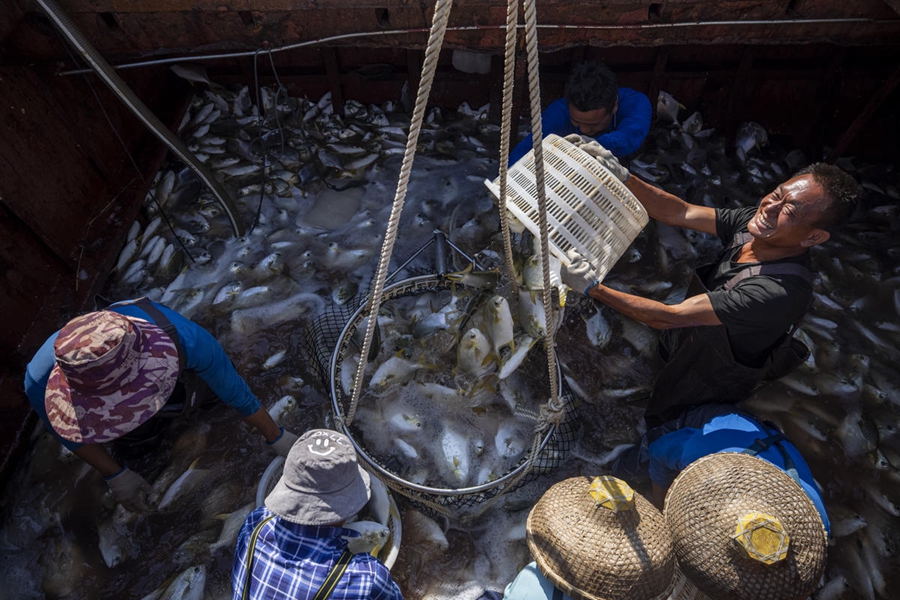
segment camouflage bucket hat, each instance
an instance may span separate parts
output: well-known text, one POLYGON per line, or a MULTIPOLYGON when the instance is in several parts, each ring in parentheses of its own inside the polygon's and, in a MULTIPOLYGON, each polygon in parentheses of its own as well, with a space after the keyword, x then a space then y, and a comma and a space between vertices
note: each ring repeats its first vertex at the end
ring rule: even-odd
POLYGON ((78 443, 101 443, 114 440, 135 429, 153 416, 166 402, 174 389, 178 374, 179 364, 175 343, 161 328, 145 320, 108 311, 98 311, 75 318, 60 330, 54 345, 56 364, 51 372, 45 394, 45 406, 49 422, 61 438, 78 443))

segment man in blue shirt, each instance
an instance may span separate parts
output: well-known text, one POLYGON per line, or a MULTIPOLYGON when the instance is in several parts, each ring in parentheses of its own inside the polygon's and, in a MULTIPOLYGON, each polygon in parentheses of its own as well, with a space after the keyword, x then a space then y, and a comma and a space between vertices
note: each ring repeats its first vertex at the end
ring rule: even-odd
MULTIPOLYGON (((682 470, 697 459, 711 454, 729 452, 750 453, 788 473, 810 498, 818 511, 826 531, 830 533, 830 524, 820 491, 807 464, 795 446, 785 438, 775 427, 762 424, 751 416, 727 404, 709 404, 689 410, 680 418, 648 431, 649 445, 649 474, 653 489, 653 498, 658 507, 662 505, 666 492, 673 481, 682 470)), ((617 465, 613 466, 613 472, 617 472, 617 465)))
POLYGON ((370 475, 359 466, 351 441, 346 436, 330 430, 316 429, 302 435, 289 452, 281 478, 265 500, 265 505, 250 513, 239 534, 233 563, 232 582, 234 600, 241 600, 402 600, 402 594, 384 564, 367 552, 353 553, 348 547, 349 541, 361 534, 342 525, 365 507, 370 495, 370 475))
POLYGON ((113 458, 103 446, 108 442, 140 442, 149 438, 171 418, 187 414, 199 405, 210 390, 227 405, 236 409, 247 423, 258 430, 277 453, 286 456, 297 437, 277 425, 237 372, 221 346, 205 329, 166 307, 143 298, 111 305, 108 309, 85 314, 72 320, 43 344, 26 368, 25 391, 32 407, 63 445, 104 475, 117 501, 130 510, 144 512, 152 509, 146 499, 151 487, 142 477, 113 458))
MULTIPOLYGON (((618 88, 615 74, 601 63, 585 62, 574 67, 565 86, 564 97, 553 102, 542 113, 542 131, 544 136, 555 134, 562 137, 575 133, 594 138, 605 148, 621 159, 637 151, 649 132, 652 113, 651 103, 646 95, 628 88, 618 88)), ((510 152, 509 165, 513 164, 534 147, 530 134, 510 152)))

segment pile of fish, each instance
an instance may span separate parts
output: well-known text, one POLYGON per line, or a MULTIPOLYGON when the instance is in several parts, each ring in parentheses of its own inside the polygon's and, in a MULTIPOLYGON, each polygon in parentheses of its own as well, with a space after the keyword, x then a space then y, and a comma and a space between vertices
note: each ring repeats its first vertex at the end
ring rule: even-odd
MULTIPOLYGON (((455 489, 486 484, 509 472, 530 450, 537 416, 548 395, 546 355, 541 351, 530 352, 538 341, 546 337, 546 320, 539 293, 524 288, 511 303, 504 295, 487 293, 485 288, 456 284, 446 290, 396 298, 382 305, 377 324, 383 333, 377 359, 367 364, 367 377, 354 422, 366 452, 407 481, 438 488, 455 489)), ((346 397, 351 394, 360 354, 351 351, 342 359, 341 386, 346 397)), ((461 279, 494 289, 499 281, 499 272, 478 273, 466 272, 448 275, 451 280, 461 279)))
MULTIPOLYGON (((315 102, 263 88, 227 90, 217 86, 196 96, 179 133, 232 194, 249 232, 235 240, 227 215, 189 170, 173 163, 162 169, 118 259, 106 296, 119 299, 145 295, 187 315, 211 331, 276 420, 297 432, 323 424, 331 402, 298 347, 315 315, 346 304, 367 288, 377 264, 410 121, 394 107, 346 103, 343 117, 333 112, 330 96, 315 102)), ((861 180, 866 192, 857 220, 824 245, 813 249, 816 300, 800 331, 814 352, 807 365, 748 400, 747 408, 781 425, 803 453, 823 488, 835 532, 824 586, 816 598, 888 598, 900 582, 894 555, 900 544, 900 436, 896 429, 900 407, 900 267, 898 175, 892 166, 845 159, 839 164, 861 180)), ((224 406, 172 427, 155 455, 126 461, 151 483, 162 512, 135 516, 116 508, 101 477, 44 433, 36 433, 30 454, 3 493, 0 532, 0 598, 231 598, 230 571, 235 538, 272 453, 224 406)), ((408 478, 455 487, 491 479, 522 455, 518 445, 530 443, 535 409, 546 396, 540 322, 523 317, 538 267, 530 240, 517 240, 525 295, 512 298, 501 286, 451 289, 402 299, 378 316, 383 344, 367 372, 367 390, 354 423, 370 446, 408 478), (430 395, 429 414, 421 414, 408 398, 430 395), (380 422, 399 429, 382 437, 364 426, 380 422), (505 425, 519 432, 513 436, 499 435, 505 425)), ((434 521, 412 510, 403 510, 403 544, 392 572, 408 598, 475 599, 486 589, 501 590, 530 558, 523 538, 526 513, 545 489, 565 477, 597 474, 641 434, 641 406, 659 366, 655 332, 589 300, 571 296, 555 341, 563 377, 581 400, 582 435, 564 466, 503 497, 485 517, 464 527, 434 521)), ((394 256, 398 265, 441 230, 485 268, 503 267, 496 209, 481 181, 496 176, 500 130, 486 120, 486 109, 463 107, 454 115, 433 108, 423 128, 394 256)), ((629 166, 637 175, 691 202, 718 207, 749 206, 808 160, 799 150, 783 150, 761 126, 745 123, 734 142, 703 126, 701 114, 681 115, 677 101, 660 96, 660 119, 629 166)), ((693 266, 714 259, 722 246, 715 238, 651 223, 605 279, 612 286, 670 303, 681 300, 693 266)), ((350 393, 353 353, 345 357, 340 386, 350 393)))

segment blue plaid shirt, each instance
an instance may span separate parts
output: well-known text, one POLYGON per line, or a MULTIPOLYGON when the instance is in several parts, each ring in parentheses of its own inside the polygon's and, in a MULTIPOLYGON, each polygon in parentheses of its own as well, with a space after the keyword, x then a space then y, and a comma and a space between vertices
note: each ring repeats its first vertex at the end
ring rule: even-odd
MULTIPOLYGON (((359 533, 346 528, 310 526, 294 524, 276 517, 262 527, 256 542, 249 594, 250 600, 312 600, 348 544, 340 536, 357 537, 359 533)), ((356 554, 330 596, 330 600, 402 600, 402 594, 384 564, 370 554, 356 554)), ((240 600, 247 576, 247 558, 249 541, 255 526, 273 514, 263 506, 249 513, 238 537, 232 573, 233 599, 240 600)))

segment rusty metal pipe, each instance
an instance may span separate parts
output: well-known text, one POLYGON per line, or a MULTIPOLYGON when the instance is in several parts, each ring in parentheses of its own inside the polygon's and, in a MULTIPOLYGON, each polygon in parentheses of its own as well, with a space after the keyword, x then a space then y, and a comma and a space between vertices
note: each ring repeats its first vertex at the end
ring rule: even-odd
MULTIPOLYGON (((692 27, 721 26, 805 25, 816 24, 857 23, 879 24, 884 23, 896 23, 898 20, 882 20, 862 18, 833 18, 827 19, 757 20, 751 21, 706 21, 671 23, 662 23, 611 25, 585 25, 541 24, 537 25, 538 29, 599 30, 653 29, 666 29, 692 27)), ((376 37, 420 33, 428 33, 429 28, 411 28, 407 29, 387 30, 343 34, 272 48, 257 50, 202 55, 174 57, 114 65, 113 69, 125 69, 156 65, 171 64, 188 61, 192 62, 230 58, 253 57, 259 52, 282 52, 342 40, 366 37, 376 37)), ((506 28, 505 23, 496 25, 483 25, 447 27, 447 31, 469 31, 502 30, 506 28)), ((78 69, 59 72, 60 76, 89 73, 91 69, 78 69)), ((524 24, 517 27, 524 30, 524 24)))
POLYGON ((229 194, 179 138, 170 131, 136 95, 75 26, 54 0, 37 0, 37 2, 69 42, 107 85, 142 123, 179 158, 189 166, 212 192, 221 203, 230 220, 236 236, 243 236, 245 231, 244 224, 229 194))

